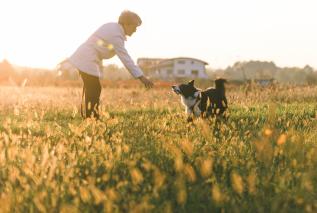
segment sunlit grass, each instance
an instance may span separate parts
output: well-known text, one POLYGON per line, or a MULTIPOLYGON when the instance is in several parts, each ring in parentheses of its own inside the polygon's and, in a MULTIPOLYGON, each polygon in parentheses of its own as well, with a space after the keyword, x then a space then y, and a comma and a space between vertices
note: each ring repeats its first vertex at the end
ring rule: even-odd
POLYGON ((203 212, 317 212, 317 206, 317 150, 316 146, 317 138, 317 87, 279 88, 279 92, 265 89, 252 91, 246 97, 242 89, 228 90, 229 118, 221 121, 196 119, 193 123, 187 123, 179 98, 169 90, 103 89, 101 110, 102 121, 87 120, 83 121, 80 117, 81 88, 53 88, 1 87, 0 118, 0 208, 4 212, 203 212))

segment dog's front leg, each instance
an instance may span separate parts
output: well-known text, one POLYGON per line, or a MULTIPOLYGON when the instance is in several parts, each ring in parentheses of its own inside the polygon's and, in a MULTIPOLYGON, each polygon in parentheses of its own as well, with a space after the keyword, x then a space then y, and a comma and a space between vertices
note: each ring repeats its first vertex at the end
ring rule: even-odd
POLYGON ((188 117, 187 118, 187 122, 193 122, 193 118, 190 116, 188 117))
POLYGON ((200 111, 200 116, 201 118, 205 118, 206 116, 206 112, 208 97, 206 93, 201 93, 201 99, 199 105, 198 103, 198 107, 200 111))
POLYGON ((187 121, 188 122, 192 122, 193 120, 192 115, 193 117, 193 112, 190 108, 186 107, 187 121))

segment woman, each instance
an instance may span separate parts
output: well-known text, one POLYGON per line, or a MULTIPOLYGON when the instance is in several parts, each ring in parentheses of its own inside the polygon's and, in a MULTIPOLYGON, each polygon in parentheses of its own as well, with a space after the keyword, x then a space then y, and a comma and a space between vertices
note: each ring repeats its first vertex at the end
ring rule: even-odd
POLYGON ((99 119, 99 115, 98 110, 101 91, 101 85, 99 80, 102 76, 102 60, 111 58, 115 55, 117 55, 121 61, 134 78, 138 79, 143 83, 146 88, 153 88, 153 83, 145 77, 142 71, 133 61, 127 51, 124 44, 126 40, 126 36, 131 36, 142 23, 140 17, 135 13, 127 10, 122 12, 118 19, 118 23, 107 23, 103 25, 92 34, 73 54, 68 60, 70 63, 78 69, 84 84, 85 106, 86 113, 85 118, 92 117, 99 119))

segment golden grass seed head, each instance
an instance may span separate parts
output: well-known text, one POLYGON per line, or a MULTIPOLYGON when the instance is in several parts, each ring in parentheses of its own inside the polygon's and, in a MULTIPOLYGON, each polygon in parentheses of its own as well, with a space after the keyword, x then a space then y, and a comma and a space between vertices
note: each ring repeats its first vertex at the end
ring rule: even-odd
POLYGON ((282 134, 278 137, 277 144, 277 145, 281 146, 281 145, 285 144, 285 143, 287 139, 287 138, 286 134, 282 134))
POLYGON ((248 193, 249 192, 251 194, 255 194, 256 192, 256 181, 257 177, 254 171, 252 172, 251 172, 247 178, 248 193))
POLYGON ((91 197, 89 189, 86 187, 80 186, 79 189, 80 196, 81 200, 85 203, 88 203, 90 201, 91 197))
POLYGON ((212 171, 213 163, 213 161, 210 157, 209 159, 205 159, 205 160, 201 162, 200 171, 201 176, 205 178, 206 178, 211 175, 212 171))
POLYGON ((184 171, 183 171, 185 175, 189 182, 190 182, 194 183, 196 180, 196 174, 193 168, 190 164, 186 164, 184 167, 184 171))
POLYGON ((241 176, 235 172, 234 171, 231 175, 231 180, 232 186, 235 192, 239 194, 242 194, 244 190, 244 185, 243 180, 241 176))
POLYGON ((223 199, 223 195, 218 185, 217 184, 213 184, 215 185, 212 185, 211 190, 211 196, 213 201, 219 204, 223 202, 224 198, 223 199))
POLYGON ((193 154, 194 148, 193 144, 189 141, 188 140, 184 140, 180 142, 180 146, 183 151, 186 155, 191 156, 193 154))
POLYGON ((142 183, 144 179, 142 174, 140 170, 136 168, 132 168, 130 171, 130 174, 132 179, 132 183, 135 185, 141 184, 142 183))

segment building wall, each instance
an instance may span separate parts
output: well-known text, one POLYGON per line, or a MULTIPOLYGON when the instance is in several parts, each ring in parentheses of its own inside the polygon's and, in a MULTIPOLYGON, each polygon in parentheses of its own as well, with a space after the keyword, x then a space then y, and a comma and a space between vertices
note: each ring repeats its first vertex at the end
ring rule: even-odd
POLYGON ((157 73, 160 77, 165 78, 194 78, 208 78, 208 77, 205 71, 205 64, 199 61, 192 59, 176 59, 172 61, 171 61, 169 66, 166 66, 160 67, 158 72, 157 73))

